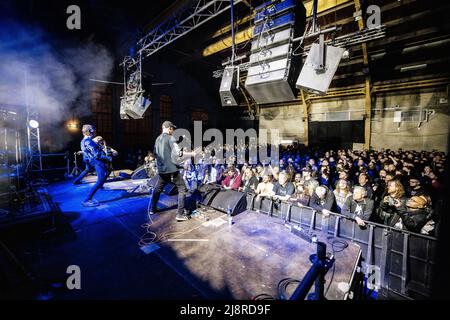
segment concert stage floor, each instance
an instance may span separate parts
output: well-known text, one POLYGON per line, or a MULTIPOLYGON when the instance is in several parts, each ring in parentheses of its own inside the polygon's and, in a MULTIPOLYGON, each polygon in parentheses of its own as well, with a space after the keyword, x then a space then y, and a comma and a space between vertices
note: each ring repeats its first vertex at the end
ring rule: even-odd
MULTIPOLYGON (((234 217, 234 224, 229 227, 225 215, 213 209, 205 211, 204 216, 198 216, 184 222, 175 222, 176 196, 170 197, 162 194, 159 206, 167 209, 151 217, 151 225, 147 213, 149 197, 147 193, 138 193, 135 189, 145 182, 138 180, 124 180, 105 183, 105 189, 98 192, 95 198, 102 204, 95 208, 83 208, 80 203, 90 187, 88 183, 74 188, 68 181, 49 185, 47 190, 61 209, 59 225, 55 231, 37 235, 17 235, 5 241, 16 255, 38 278, 53 281, 62 281, 67 277, 66 270, 69 265, 78 265, 81 270, 81 290, 56 290, 54 299, 248 299, 263 293, 277 296, 277 283, 284 278, 302 279, 310 265, 309 256, 316 251, 315 246, 288 232, 281 220, 250 211, 246 211, 234 217), (156 232, 157 242, 142 247, 138 244, 147 231, 156 232)), ((336 254, 336 267, 327 274, 325 288, 332 282, 325 296, 330 299, 343 299, 351 280, 360 252, 358 245, 350 243, 346 249, 336 254)), ((14 296, 31 298, 31 293, 16 292, 14 296)), ((150 241, 153 234, 146 234, 144 240, 150 241)), ((288 287, 288 294, 294 289, 296 285, 288 287)), ((327 244, 328 250, 332 250, 331 244, 327 244)))

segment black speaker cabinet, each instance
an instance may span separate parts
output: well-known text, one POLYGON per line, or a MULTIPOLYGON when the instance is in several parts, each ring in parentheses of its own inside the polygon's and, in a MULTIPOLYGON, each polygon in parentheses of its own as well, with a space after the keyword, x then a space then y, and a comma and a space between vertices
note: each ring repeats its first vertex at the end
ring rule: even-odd
POLYGON ((139 167, 132 173, 131 178, 132 179, 136 180, 137 179, 144 179, 149 178, 147 173, 145 165, 139 167))
POLYGON ((216 195, 220 192, 221 188, 220 185, 212 184, 205 184, 201 186, 200 186, 198 190, 201 194, 202 199, 201 203, 206 206, 210 206, 212 201, 216 195))
MULTIPOLYGON (((163 193, 167 195, 175 195, 178 193, 176 188, 175 184, 171 183, 167 183, 164 187, 163 189, 163 193)), ((158 180, 159 176, 157 175, 148 180, 147 185, 150 187, 154 188, 158 180)))
POLYGON ((222 106, 235 106, 239 105, 238 96, 237 81, 239 81, 238 76, 237 67, 226 67, 223 74, 219 92, 222 106))
POLYGON ((210 206, 215 209, 223 212, 227 212, 227 208, 230 207, 232 211, 232 215, 236 215, 246 210, 247 203, 246 200, 246 195, 245 193, 232 190, 228 190, 222 189, 216 195, 213 199, 210 206))

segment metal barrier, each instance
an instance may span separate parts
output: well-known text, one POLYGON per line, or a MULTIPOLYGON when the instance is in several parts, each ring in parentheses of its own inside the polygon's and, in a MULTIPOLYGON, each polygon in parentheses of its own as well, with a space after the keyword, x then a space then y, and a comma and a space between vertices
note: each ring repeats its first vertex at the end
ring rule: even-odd
POLYGON ((276 202, 269 198, 260 198, 253 194, 247 194, 247 208, 300 225, 301 227, 319 231, 328 235, 351 241, 359 245, 362 251, 362 270, 368 279, 368 287, 379 291, 380 289, 410 298, 427 298, 431 296, 432 274, 436 263, 437 243, 436 238, 390 227, 365 220, 366 227, 360 227, 350 218, 341 214, 333 213, 329 216, 325 216, 311 208, 288 202, 276 202))
POLYGON ((48 167, 37 170, 36 168, 31 171, 40 173, 60 171, 65 171, 64 175, 69 177, 70 171, 70 160, 69 153, 68 152, 64 153, 50 153, 37 155, 33 155, 33 157, 41 157, 49 160, 43 160, 43 164, 47 165, 48 167), (64 162, 64 167, 63 165, 64 162))

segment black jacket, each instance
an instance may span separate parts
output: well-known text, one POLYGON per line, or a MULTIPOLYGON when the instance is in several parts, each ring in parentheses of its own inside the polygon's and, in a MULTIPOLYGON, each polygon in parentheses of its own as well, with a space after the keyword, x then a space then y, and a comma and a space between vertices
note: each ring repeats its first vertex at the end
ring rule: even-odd
POLYGON ((410 208, 406 208, 400 211, 399 213, 402 220, 403 225, 406 230, 413 232, 420 233, 422 229, 428 221, 432 220, 433 212, 431 208, 427 208, 412 210, 410 208))
POLYGON ((341 211, 342 214, 354 219, 358 217, 364 220, 369 220, 372 214, 374 207, 374 201, 368 198, 358 201, 353 200, 353 196, 351 196, 346 199, 341 211))
POLYGON ((313 209, 317 211, 322 212, 323 209, 329 210, 331 211, 332 210, 335 203, 335 199, 334 195, 332 191, 325 187, 327 191, 324 200, 322 200, 317 196, 316 192, 313 192, 309 202, 309 206, 313 208, 313 209))
POLYGON ((383 198, 377 210, 377 214, 382 220, 384 224, 390 226, 394 226, 399 220, 401 216, 400 217, 400 212, 404 212, 406 209, 406 203, 407 197, 403 197, 399 199, 400 201, 400 206, 398 207, 395 206, 383 201, 383 198))

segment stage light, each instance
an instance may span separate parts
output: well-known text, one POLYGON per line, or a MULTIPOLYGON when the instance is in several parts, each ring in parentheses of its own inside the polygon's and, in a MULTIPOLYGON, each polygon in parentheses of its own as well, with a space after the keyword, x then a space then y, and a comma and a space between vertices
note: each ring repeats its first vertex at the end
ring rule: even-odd
POLYGON ((30 128, 37 129, 39 126, 39 122, 35 120, 30 120, 28 124, 30 128))
POLYGON ((78 121, 74 120, 69 120, 66 125, 69 131, 74 132, 78 131, 79 127, 79 125, 78 121))

